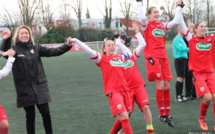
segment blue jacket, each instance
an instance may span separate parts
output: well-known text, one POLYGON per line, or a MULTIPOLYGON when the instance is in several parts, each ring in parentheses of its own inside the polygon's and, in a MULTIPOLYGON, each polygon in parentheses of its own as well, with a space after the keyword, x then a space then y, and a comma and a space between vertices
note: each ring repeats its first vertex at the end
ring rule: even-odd
POLYGON ((184 58, 188 59, 188 55, 189 49, 183 39, 184 38, 177 35, 174 39, 173 42, 173 54, 174 58, 184 58))

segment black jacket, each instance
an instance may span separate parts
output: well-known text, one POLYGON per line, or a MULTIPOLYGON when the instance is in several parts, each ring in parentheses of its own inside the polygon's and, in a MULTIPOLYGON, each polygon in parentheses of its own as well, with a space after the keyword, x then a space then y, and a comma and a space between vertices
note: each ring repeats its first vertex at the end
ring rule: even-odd
POLYGON ((41 104, 46 103, 51 101, 51 99, 48 87, 47 80, 42 63, 41 57, 45 57, 58 56, 68 51, 71 47, 70 47, 65 44, 60 47, 56 48, 50 48, 39 45, 34 45, 30 42, 27 43, 17 42, 15 46, 11 46, 16 52, 15 58, 16 58, 15 62, 14 62, 12 70, 13 74, 14 82, 17 94, 17 107, 24 107, 37 104, 41 104))

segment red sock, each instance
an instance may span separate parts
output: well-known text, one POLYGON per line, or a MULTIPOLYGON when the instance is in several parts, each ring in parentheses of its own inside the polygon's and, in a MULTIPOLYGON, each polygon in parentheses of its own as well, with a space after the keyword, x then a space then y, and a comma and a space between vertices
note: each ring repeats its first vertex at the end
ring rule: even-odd
POLYGON ((200 108, 200 114, 199 119, 205 119, 209 105, 206 104, 202 101, 200 108))
POLYGON ((159 110, 159 114, 160 116, 166 113, 164 113, 165 108, 164 101, 164 90, 160 89, 156 89, 156 97, 157 105, 159 110))
POLYGON ((168 89, 169 90, 164 90, 164 99, 165 111, 165 115, 169 116, 170 114, 170 105, 171 101, 170 94, 170 90, 168 89))
POLYGON ((122 127, 121 123, 119 119, 119 117, 115 122, 111 131, 109 134, 114 134, 118 133, 118 132, 122 127))
POLYGON ((9 128, 4 128, 0 129, 0 134, 8 134, 9 130, 9 128))
POLYGON ((123 119, 125 120, 121 120, 121 124, 124 132, 126 134, 133 134, 132 129, 130 125, 129 119, 123 119))

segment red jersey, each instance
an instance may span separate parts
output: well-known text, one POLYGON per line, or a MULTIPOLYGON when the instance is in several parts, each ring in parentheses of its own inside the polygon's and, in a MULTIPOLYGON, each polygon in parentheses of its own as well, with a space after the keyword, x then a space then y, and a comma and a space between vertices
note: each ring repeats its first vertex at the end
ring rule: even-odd
POLYGON ((142 84, 144 84, 145 86, 145 84, 139 71, 135 60, 133 55, 131 58, 127 60, 124 64, 124 69, 125 69, 124 73, 127 83, 128 81, 128 86, 129 88, 133 88, 138 86, 142 84))
POLYGON ((188 41, 190 50, 189 53, 189 61, 188 66, 189 64, 189 69, 190 71, 205 72, 213 72, 213 64, 211 56, 213 52, 212 49, 212 43, 214 40, 214 36, 212 35, 210 35, 206 37, 203 39, 192 35, 192 39, 188 41))
POLYGON ((143 32, 146 43, 147 44, 145 50, 144 49, 144 54, 145 58, 153 57, 166 58, 167 58, 165 47, 165 31, 168 30, 165 26, 163 22, 158 22, 156 23, 152 21, 148 21, 148 24, 146 30, 144 31, 143 32))
POLYGON ((101 55, 101 61, 96 65, 99 66, 101 68, 103 79, 104 90, 106 95, 116 92, 129 91, 129 90, 124 74, 124 65, 122 61, 122 56, 116 55, 112 57, 111 56, 101 55))
POLYGON ((215 69, 215 39, 212 44, 212 54, 211 52, 212 60, 212 64, 215 69))

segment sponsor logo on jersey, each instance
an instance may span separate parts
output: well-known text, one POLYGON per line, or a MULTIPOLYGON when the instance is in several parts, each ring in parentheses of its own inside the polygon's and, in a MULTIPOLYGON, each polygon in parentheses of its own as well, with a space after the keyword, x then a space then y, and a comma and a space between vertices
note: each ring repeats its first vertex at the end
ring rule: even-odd
POLYGON ((160 73, 157 73, 157 74, 158 79, 161 75, 160 73))
POLYGON ((156 37, 164 37, 165 34, 163 30, 161 29, 154 29, 152 32, 152 34, 156 37))
POLYGON ((211 48, 211 44, 207 43, 198 43, 196 46, 197 49, 200 50, 210 50, 211 48))
POLYGON ((32 49, 29 51, 33 54, 34 54, 34 50, 32 49))
POLYGON ((130 67, 134 66, 134 62, 130 60, 127 60, 124 64, 124 69, 126 69, 130 67))
POLYGON ((204 87, 201 87, 200 89, 203 93, 204 91, 204 87))
POLYGON ((120 67, 124 67, 124 65, 122 61, 120 60, 110 60, 110 64, 113 66, 120 67))
POLYGON ((121 103, 120 105, 119 103, 117 106, 118 109, 121 109, 122 107, 121 103))

